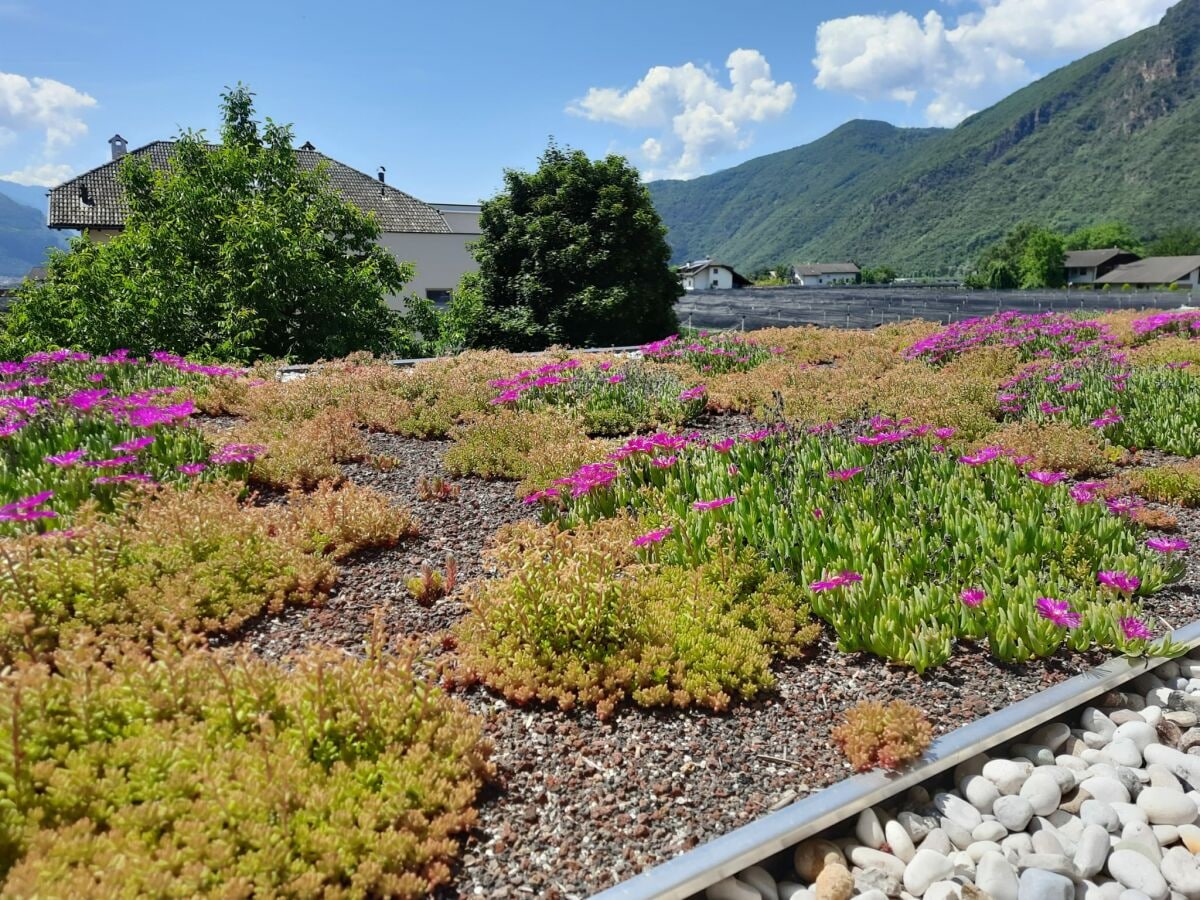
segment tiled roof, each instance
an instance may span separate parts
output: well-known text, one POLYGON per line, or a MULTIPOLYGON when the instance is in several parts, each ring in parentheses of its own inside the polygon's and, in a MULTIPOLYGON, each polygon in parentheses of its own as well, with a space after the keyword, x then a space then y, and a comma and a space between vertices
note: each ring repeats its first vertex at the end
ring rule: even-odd
POLYGON ((1064 264, 1066 268, 1096 268, 1119 256, 1137 256, 1119 248, 1071 251, 1067 252, 1064 264))
POLYGON ((795 266, 797 273, 804 276, 814 276, 838 274, 859 274, 860 270, 858 266, 852 263, 835 263, 833 264, 820 264, 795 266))
POLYGON ((1200 266, 1200 256, 1173 256, 1171 257, 1151 257, 1121 266, 1096 280, 1097 284, 1132 284, 1148 285, 1171 284, 1186 277, 1200 266))
MULTIPOLYGON (((431 206, 368 175, 313 150, 296 149, 295 153, 302 168, 312 170, 323 160, 331 184, 344 198, 365 212, 374 213, 383 232, 452 233, 439 211, 431 206)), ((115 160, 86 172, 52 189, 50 193, 49 225, 53 228, 118 228, 123 226, 128 210, 117 176, 119 161, 115 160)), ((171 141, 157 141, 131 151, 129 155, 148 156, 154 169, 166 169, 176 144, 171 141)))

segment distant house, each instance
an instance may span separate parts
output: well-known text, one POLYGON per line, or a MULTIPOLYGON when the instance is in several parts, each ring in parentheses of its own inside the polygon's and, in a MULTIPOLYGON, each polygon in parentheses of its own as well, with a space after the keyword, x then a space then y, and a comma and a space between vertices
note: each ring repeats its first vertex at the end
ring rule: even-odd
POLYGON ((1135 262, 1139 259, 1138 255, 1119 248, 1109 248, 1105 249, 1068 251, 1064 263, 1066 271, 1067 283, 1071 285, 1086 284, 1093 284, 1100 278, 1120 266, 1135 262))
POLYGON ((1188 288, 1200 288, 1200 256, 1174 256, 1170 257, 1151 257, 1135 261, 1118 267, 1096 279, 1095 284, 1100 285, 1122 286, 1127 284, 1136 287, 1153 287, 1163 285, 1177 285, 1188 288))
MULTIPOLYGON (((405 294, 444 301, 463 274, 478 268, 466 245, 479 238, 478 206, 461 204, 430 205, 386 184, 382 166, 376 178, 319 153, 310 142, 295 150, 300 166, 310 170, 324 162, 331 186, 347 201, 375 216, 381 228, 379 242, 401 260, 414 263, 415 277, 405 285, 405 294)), ((50 190, 49 227, 84 231, 92 241, 106 241, 123 229, 128 210, 117 176, 119 162, 126 154, 147 157, 155 169, 166 169, 174 152, 175 141, 156 141, 127 152, 125 139, 117 135, 110 139, 111 160, 50 190)), ((395 296, 388 299, 393 308, 402 306, 402 298, 395 296)))
POLYGON ((705 259, 684 264, 678 267, 678 275, 685 291, 704 290, 724 290, 748 286, 751 282, 726 264, 705 259))
POLYGON ((795 282, 802 286, 825 286, 837 284, 850 284, 857 283, 860 277, 860 270, 858 266, 852 263, 836 263, 830 264, 799 265, 795 267, 795 282))

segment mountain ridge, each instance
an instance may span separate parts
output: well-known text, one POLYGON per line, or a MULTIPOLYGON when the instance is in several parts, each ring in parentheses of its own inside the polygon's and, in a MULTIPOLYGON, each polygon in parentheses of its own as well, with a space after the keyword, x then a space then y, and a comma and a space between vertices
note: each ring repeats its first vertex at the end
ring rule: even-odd
POLYGON ((1146 235, 1200 219, 1200 167, 1186 152, 1200 130, 1200 0, 1181 0, 1155 25, 1062 67, 948 129, 903 128, 868 120, 852 120, 812 143, 753 159, 736 167, 688 181, 654 181, 647 185, 668 229, 675 261, 711 255, 750 271, 782 262, 854 261, 890 265, 911 274, 956 271, 1013 225, 1030 218, 1065 230, 1112 218, 1126 219, 1146 235))

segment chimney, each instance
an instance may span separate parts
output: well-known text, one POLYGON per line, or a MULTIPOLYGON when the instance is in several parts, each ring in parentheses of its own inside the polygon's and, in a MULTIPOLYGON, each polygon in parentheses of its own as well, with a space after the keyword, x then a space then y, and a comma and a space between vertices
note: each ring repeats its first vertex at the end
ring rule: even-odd
POLYGON ((315 145, 310 141, 306 141, 299 149, 303 151, 315 151, 316 149, 315 145))
POLYGON ((126 155, 127 149, 127 142, 119 133, 111 137, 108 142, 111 149, 111 159, 115 161, 126 155))

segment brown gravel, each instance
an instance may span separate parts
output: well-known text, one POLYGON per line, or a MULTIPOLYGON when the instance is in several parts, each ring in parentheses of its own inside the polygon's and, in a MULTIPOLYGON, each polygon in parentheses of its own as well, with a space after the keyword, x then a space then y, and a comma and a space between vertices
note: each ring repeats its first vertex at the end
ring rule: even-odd
MULTIPOLYGON (((494 744, 498 777, 481 798, 478 827, 468 836, 452 887, 440 897, 584 897, 851 774, 828 735, 841 712, 862 698, 906 698, 926 709, 939 735, 1097 664, 1102 654, 1067 654, 1025 665, 1002 665, 978 648, 960 645, 950 662, 922 677, 869 656, 838 654, 827 631, 807 662, 776 665, 777 691, 723 715, 697 711, 622 709, 610 723, 600 723, 591 712, 517 707, 479 688, 460 696, 485 722, 485 732, 494 744)), ((453 596, 424 609, 409 597, 403 583, 427 558, 440 569, 447 554, 454 554, 463 581, 487 575, 479 554, 500 526, 532 515, 514 496, 513 485, 470 478, 449 479, 462 488, 459 500, 419 502, 414 488, 421 475, 445 475, 440 462, 447 443, 370 435, 372 451, 397 458, 399 465, 388 473, 357 465, 345 468, 350 479, 393 494, 412 509, 423 529, 420 538, 393 550, 364 553, 346 561, 337 591, 321 609, 292 609, 249 625, 236 638, 265 656, 277 659, 317 641, 360 653, 374 609, 382 608, 393 634, 423 637, 436 646, 438 634, 464 614, 463 604, 453 596)), ((1148 612, 1177 627, 1200 615, 1200 555, 1189 550, 1187 579, 1144 603, 1148 612)), ((1200 548, 1200 513, 1175 509, 1182 535, 1200 548)), ((705 424, 703 431, 714 434, 746 430, 747 420, 727 418, 705 424)))

